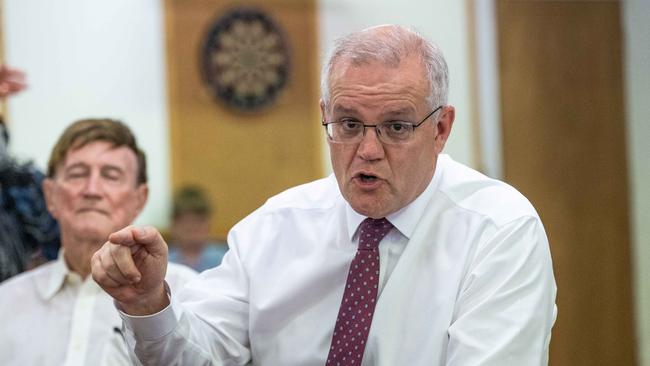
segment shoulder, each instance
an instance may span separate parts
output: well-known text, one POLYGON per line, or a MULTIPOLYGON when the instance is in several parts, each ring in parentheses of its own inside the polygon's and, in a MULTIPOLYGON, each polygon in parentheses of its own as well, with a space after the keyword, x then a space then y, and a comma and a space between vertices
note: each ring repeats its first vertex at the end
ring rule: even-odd
POLYGON ((340 192, 334 174, 330 176, 290 188, 268 199, 266 203, 261 207, 268 211, 287 209, 305 210, 306 209, 322 209, 332 207, 340 196, 340 192))
POLYGON ((301 222, 314 220, 324 214, 330 213, 334 207, 343 202, 335 177, 331 175, 325 178, 291 188, 268 199, 263 205, 243 219, 232 228, 235 230, 241 227, 253 226, 258 227, 261 225, 272 228, 281 223, 288 224, 297 220, 301 222))
POLYGON ((286 247, 308 239, 313 240, 314 236, 322 236, 326 224, 339 217, 345 213, 345 202, 339 190, 335 176, 331 175, 325 178, 291 188, 270 198, 260 207, 233 226, 229 232, 227 240, 230 251, 247 260, 254 258, 261 260, 266 256, 273 255, 274 251, 281 246, 286 247))
POLYGON ((0 303, 7 301, 15 301, 15 297, 19 297, 23 299, 35 296, 37 296, 39 288, 45 285, 51 275, 55 262, 48 262, 36 268, 19 274, 6 280, 0 284, 0 303))
POLYGON ((481 173, 455 161, 446 155, 441 155, 439 161, 439 167, 442 171, 441 181, 438 190, 444 195, 457 207, 466 211, 484 216, 499 226, 524 217, 533 217, 539 219, 537 212, 527 198, 514 188, 508 184, 498 180, 490 178, 481 173))

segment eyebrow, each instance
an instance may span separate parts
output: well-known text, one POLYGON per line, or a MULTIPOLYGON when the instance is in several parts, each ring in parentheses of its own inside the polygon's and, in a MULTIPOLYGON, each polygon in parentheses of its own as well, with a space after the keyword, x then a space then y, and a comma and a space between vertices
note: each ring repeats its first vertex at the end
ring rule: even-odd
MULTIPOLYGON (((407 107, 397 109, 393 110, 389 110, 388 112, 385 112, 385 115, 390 116, 403 116, 411 114, 416 112, 412 108, 408 107, 407 107)), ((333 112, 335 113, 350 114, 354 115, 354 114, 358 113, 357 109, 340 105, 334 106, 333 112)))
POLYGON ((338 105, 337 104, 333 110, 334 113, 353 114, 357 113, 357 110, 353 108, 349 108, 344 106, 338 105))

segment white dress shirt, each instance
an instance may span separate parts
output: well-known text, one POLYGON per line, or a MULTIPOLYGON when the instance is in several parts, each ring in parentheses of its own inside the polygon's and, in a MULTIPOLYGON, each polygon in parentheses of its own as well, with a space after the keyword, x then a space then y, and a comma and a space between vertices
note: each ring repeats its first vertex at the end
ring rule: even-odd
MULTIPOLYGON (((76 273, 69 271, 61 251, 57 260, 11 278, 0 285, 0 365, 40 366, 55 365, 59 366, 92 365, 130 365, 121 329, 122 323, 110 297, 89 276, 84 280, 76 273)), ((169 264, 166 278, 172 289, 179 289, 198 274, 185 266, 169 264)))
MULTIPOLYGON (((556 316, 555 299, 556 290, 547 239, 538 216, 528 201, 512 187, 482 175, 441 154, 434 176, 427 189, 410 205, 387 217, 395 227, 380 244, 380 291, 363 360, 363 365, 542 365, 547 363, 551 329, 556 316)), ((334 176, 287 190, 271 199, 233 228, 227 237, 230 248, 220 267, 205 271, 180 292, 171 294, 171 305, 153 316, 133 317, 124 314, 127 341, 141 361, 156 365, 325 365, 350 263, 357 250, 356 230, 364 217, 354 212, 341 195, 334 176)))

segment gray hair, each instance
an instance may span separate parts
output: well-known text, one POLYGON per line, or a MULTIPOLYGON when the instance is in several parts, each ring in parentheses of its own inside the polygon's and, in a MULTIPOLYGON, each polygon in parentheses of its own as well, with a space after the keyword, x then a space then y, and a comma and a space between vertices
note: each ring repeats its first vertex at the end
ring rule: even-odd
POLYGON ((342 61, 349 61, 354 65, 361 65, 375 61, 391 66, 397 67, 402 59, 412 54, 418 55, 426 69, 426 74, 431 90, 427 100, 432 108, 447 104, 448 88, 448 70, 446 62, 442 53, 438 47, 413 30, 399 25, 388 25, 369 28, 361 31, 352 33, 338 39, 329 54, 328 61, 323 67, 321 74, 321 93, 324 104, 329 106, 329 86, 331 74, 338 63, 342 61))

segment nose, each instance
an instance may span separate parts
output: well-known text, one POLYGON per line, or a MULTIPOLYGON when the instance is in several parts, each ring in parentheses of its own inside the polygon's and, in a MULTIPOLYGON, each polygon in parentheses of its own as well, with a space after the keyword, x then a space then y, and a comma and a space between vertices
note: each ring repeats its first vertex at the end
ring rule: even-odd
POLYGON ((364 134, 362 139, 359 143, 357 150, 358 156, 365 160, 371 161, 372 160, 377 160, 383 158, 384 154, 384 149, 383 145, 379 139, 377 132, 375 128, 367 128, 364 134))
POLYGON ((91 197, 101 197, 102 190, 102 186, 101 177, 96 173, 92 173, 88 178, 84 187, 83 192, 84 196, 91 197))

